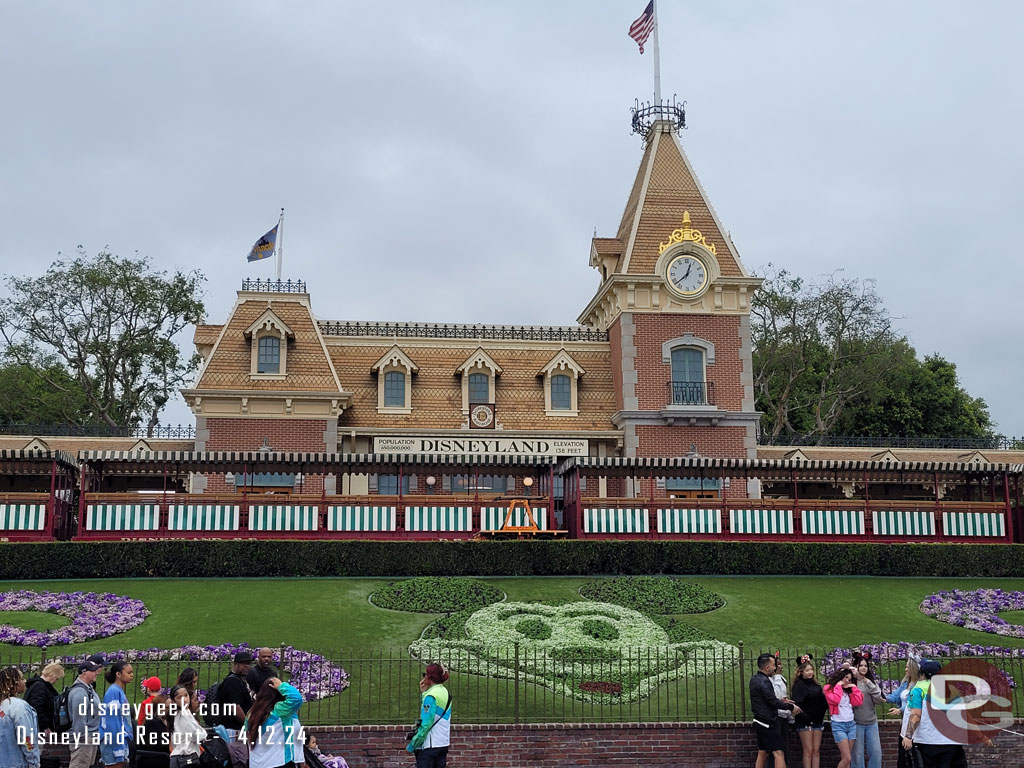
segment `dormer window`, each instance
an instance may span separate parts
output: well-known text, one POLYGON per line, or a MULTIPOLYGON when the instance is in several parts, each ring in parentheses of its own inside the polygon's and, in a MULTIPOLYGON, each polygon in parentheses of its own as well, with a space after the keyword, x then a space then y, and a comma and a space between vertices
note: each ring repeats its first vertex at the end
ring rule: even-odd
POLYGON ((456 375, 462 376, 462 410, 464 415, 468 415, 470 404, 495 403, 495 392, 496 378, 502 373, 502 369, 482 348, 478 348, 456 371, 456 375))
POLYGON ((263 336, 258 339, 258 350, 257 373, 264 374, 275 374, 280 373, 281 353, 281 342, 279 338, 271 336, 263 336))
POLYGON ((536 375, 544 377, 545 405, 546 416, 578 416, 578 381, 585 371, 563 348, 536 375))
POLYGON ((251 343, 251 362, 250 377, 254 379, 270 379, 277 380, 284 379, 287 372, 287 348, 289 339, 294 339, 294 333, 269 306, 258 319, 245 330, 244 335, 251 343))
POLYGON ((411 377, 419 370, 416 365, 398 346, 394 346, 381 358, 375 363, 371 370, 378 374, 378 413, 402 415, 411 413, 411 377))

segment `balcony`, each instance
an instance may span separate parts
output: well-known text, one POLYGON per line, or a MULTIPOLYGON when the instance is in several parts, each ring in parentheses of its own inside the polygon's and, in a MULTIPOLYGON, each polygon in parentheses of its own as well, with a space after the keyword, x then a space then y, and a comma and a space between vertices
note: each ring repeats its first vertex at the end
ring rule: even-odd
POLYGON ((670 390, 670 405, 695 405, 700 406, 715 405, 714 392, 714 384, 709 382, 670 381, 668 385, 670 390))

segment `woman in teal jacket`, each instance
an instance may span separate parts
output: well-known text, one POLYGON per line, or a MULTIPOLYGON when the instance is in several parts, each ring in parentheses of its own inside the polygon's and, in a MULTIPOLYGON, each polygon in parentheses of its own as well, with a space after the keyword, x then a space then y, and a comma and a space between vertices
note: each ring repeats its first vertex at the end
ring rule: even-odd
POLYGON ((450 744, 451 696, 443 684, 450 676, 442 664, 429 664, 420 683, 421 701, 419 725, 407 748, 416 758, 416 768, 445 768, 450 744))
POLYGON ((265 681, 257 693, 240 735, 249 742, 249 768, 275 768, 304 762, 302 735, 296 732, 294 725, 297 721, 296 715, 303 702, 302 694, 292 685, 273 677, 265 681))

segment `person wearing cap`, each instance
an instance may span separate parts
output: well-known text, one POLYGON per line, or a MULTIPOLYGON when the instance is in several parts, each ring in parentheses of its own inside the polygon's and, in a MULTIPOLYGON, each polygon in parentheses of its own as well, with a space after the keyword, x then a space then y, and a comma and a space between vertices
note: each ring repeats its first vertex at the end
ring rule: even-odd
POLYGON ((932 707, 927 705, 931 700, 931 678, 941 671, 941 665, 937 660, 923 659, 919 665, 920 679, 910 692, 907 702, 908 719, 902 744, 906 751, 913 749, 920 757, 923 768, 967 768, 968 765, 963 745, 944 734, 932 719, 932 707))
POLYGON ((137 721, 139 726, 143 726, 146 722, 154 717, 154 709, 155 705, 163 703, 167 701, 167 697, 161 694, 162 682, 159 677, 149 677, 142 681, 141 688, 148 696, 140 703, 137 721))
POLYGON ((71 720, 70 735, 69 768, 90 768, 95 761, 98 747, 101 702, 94 688, 98 673, 102 668, 102 664, 88 660, 78 665, 78 675, 68 694, 68 709, 71 720))
POLYGON ((223 726, 230 731, 237 732, 242 729, 246 715, 253 704, 253 693, 245 678, 252 666, 253 658, 249 650, 241 650, 234 655, 231 672, 220 684, 217 695, 217 704, 220 708, 219 724, 223 726))

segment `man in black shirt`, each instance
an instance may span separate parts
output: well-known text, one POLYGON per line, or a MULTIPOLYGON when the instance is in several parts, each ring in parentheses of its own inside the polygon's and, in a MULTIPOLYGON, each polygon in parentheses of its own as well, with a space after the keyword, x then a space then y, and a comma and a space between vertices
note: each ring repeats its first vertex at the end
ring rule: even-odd
POLYGON ((753 728, 757 738, 758 750, 756 761, 756 768, 765 768, 768 756, 773 755, 774 768, 785 768, 785 758, 781 732, 777 721, 779 709, 790 709, 796 715, 802 710, 788 699, 780 700, 776 697, 771 678, 775 671, 775 657, 766 653, 760 655, 757 660, 758 670, 751 679, 749 685, 750 700, 753 717, 753 728))
POLYGON ((251 668, 253 659, 249 651, 243 650, 234 655, 231 673, 221 682, 217 692, 216 703, 219 707, 220 715, 217 722, 230 731, 238 732, 242 728, 245 717, 253 702, 253 692, 245 679, 251 668))
POLYGON ((275 677, 280 678, 280 672, 272 665, 273 657, 273 650, 270 648, 259 648, 255 664, 245 677, 254 695, 259 691, 265 681, 275 677))

